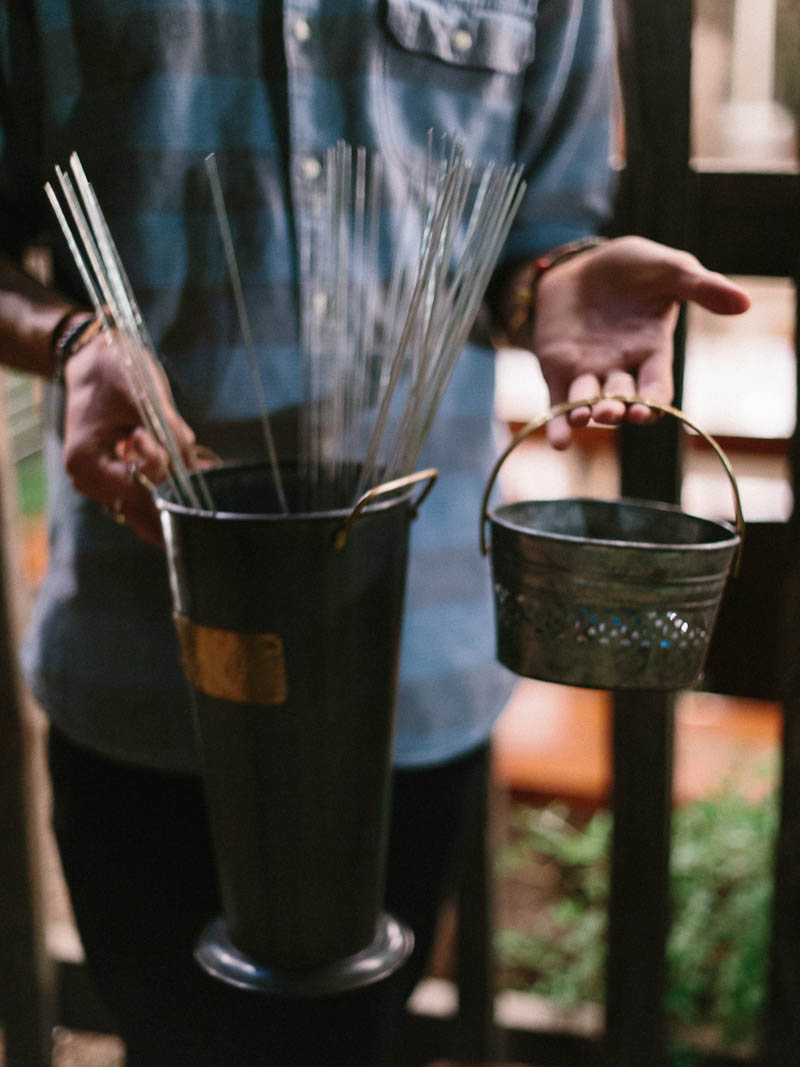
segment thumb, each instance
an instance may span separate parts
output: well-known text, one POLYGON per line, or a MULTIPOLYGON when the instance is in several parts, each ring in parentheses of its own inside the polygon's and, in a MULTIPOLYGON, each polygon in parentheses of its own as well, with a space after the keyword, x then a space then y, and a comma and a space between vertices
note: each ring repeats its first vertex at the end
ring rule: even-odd
POLYGON ((677 299, 691 301, 717 314, 730 315, 744 313, 750 306, 750 298, 746 291, 721 273, 710 271, 699 265, 696 269, 684 272, 678 284, 677 299))

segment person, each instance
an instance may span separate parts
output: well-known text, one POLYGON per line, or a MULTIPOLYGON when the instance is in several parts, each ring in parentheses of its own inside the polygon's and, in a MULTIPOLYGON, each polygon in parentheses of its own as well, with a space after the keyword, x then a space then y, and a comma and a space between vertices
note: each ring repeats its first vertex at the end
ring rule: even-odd
MULTIPOLYGON (((165 475, 164 456, 142 426, 112 348, 99 336, 68 250, 54 230, 41 186, 76 150, 104 210, 167 377, 161 383, 175 435, 187 455, 197 441, 225 458, 246 455, 258 421, 202 165, 211 151, 229 180, 228 203, 266 396, 275 416, 299 403, 297 211, 319 176, 321 153, 339 139, 381 150, 391 188, 402 189, 431 129, 458 136, 471 159, 522 163, 529 184, 491 291, 499 326, 538 357, 554 402, 604 394, 671 398, 671 335, 679 303, 688 299, 723 315, 745 311, 747 294, 685 253, 634 237, 617 238, 563 259, 552 251, 599 232, 610 210, 613 31, 607 0, 506 0, 468 5, 449 0, 354 0, 346 5, 268 0, 126 0, 35 0, 5 5, 0 30, 0 235, 0 350, 4 363, 46 377, 50 560, 22 657, 33 692, 49 717, 54 820, 59 849, 89 967, 125 1041, 129 1067, 187 1064, 373 1065, 389 1063, 403 1003, 424 967, 490 737, 513 680, 494 660, 488 581, 475 545, 480 493, 495 453, 492 418, 493 363, 482 346, 465 347, 422 458, 440 470, 440 481, 414 527, 397 704, 387 909, 413 926, 417 946, 410 962, 389 981, 336 997, 305 1001, 240 995, 203 974, 190 958, 197 932, 220 910, 188 696, 179 665, 165 565, 150 495, 130 475, 131 456, 153 482, 165 475), (53 278, 44 286, 20 268, 25 247, 44 238, 52 248, 53 278), (535 274, 535 309, 525 303, 535 274)), ((574 425, 652 419, 647 406, 604 399, 549 424, 552 445, 566 448, 574 425)))

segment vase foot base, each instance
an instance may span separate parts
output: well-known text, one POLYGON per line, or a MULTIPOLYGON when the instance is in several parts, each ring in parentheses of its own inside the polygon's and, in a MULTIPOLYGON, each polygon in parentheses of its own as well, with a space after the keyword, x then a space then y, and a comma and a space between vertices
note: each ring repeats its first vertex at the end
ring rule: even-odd
POLYGON ((311 970, 287 969, 267 966, 234 946, 230 939, 225 918, 219 917, 207 926, 196 945, 195 959, 208 974, 238 988, 275 995, 294 997, 310 997, 334 995, 371 984, 387 977, 400 967, 411 954, 414 942, 412 930, 385 913, 379 919, 374 939, 368 946, 351 956, 311 970))

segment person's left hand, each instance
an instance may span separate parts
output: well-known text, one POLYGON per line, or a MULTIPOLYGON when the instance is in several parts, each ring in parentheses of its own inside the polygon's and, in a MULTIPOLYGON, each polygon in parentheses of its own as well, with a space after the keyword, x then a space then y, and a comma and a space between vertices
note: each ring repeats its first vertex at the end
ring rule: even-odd
MULTIPOLYGON (((673 393, 672 367, 673 333, 681 301, 693 301, 718 314, 736 314, 746 311, 751 301, 745 291, 722 275, 706 269, 690 254, 638 237, 622 237, 580 254, 546 271, 538 282, 532 338, 509 340, 529 346, 539 360, 553 405, 600 395, 638 397, 669 404, 673 393)), ((571 442, 571 427, 585 425, 591 419, 611 426, 625 419, 642 424, 657 417, 657 413, 644 405, 605 400, 550 421, 547 428, 549 442, 556 448, 566 448, 571 442)))

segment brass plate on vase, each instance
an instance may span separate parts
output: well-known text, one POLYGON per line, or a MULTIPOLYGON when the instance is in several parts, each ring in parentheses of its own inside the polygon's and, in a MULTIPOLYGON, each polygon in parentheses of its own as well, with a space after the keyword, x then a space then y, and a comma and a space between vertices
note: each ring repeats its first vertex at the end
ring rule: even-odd
POLYGON ((237 703, 279 705, 286 702, 288 695, 283 642, 279 635, 264 633, 245 633, 200 625, 177 613, 174 617, 180 645, 183 669, 191 686, 212 697, 237 703))

